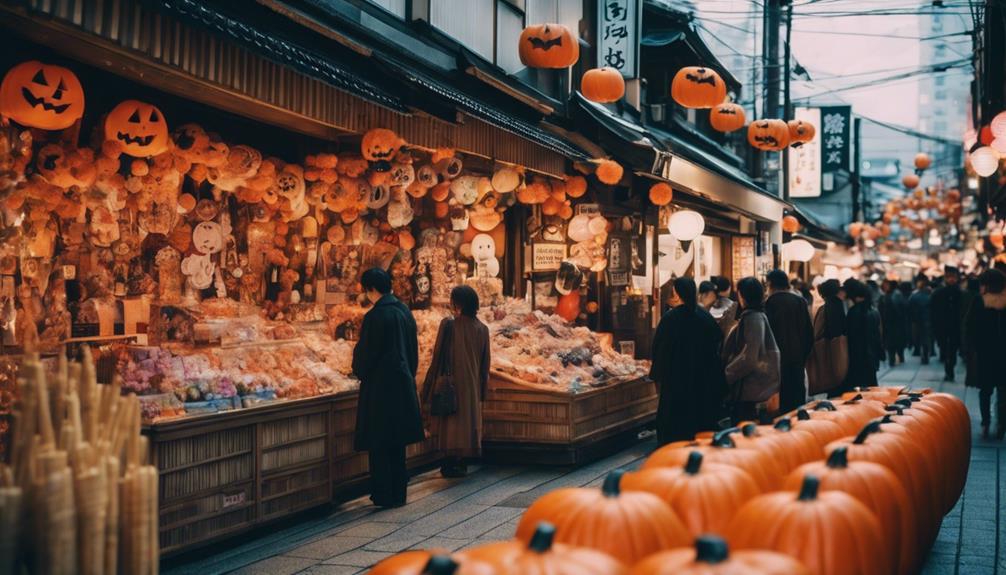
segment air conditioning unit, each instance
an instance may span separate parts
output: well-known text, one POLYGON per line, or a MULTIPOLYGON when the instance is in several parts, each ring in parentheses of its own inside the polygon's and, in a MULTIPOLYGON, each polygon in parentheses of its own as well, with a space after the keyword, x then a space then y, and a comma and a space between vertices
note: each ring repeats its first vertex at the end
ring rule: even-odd
POLYGON ((649 115, 651 122, 656 123, 663 123, 665 120, 666 104, 651 104, 648 106, 649 110, 649 115))

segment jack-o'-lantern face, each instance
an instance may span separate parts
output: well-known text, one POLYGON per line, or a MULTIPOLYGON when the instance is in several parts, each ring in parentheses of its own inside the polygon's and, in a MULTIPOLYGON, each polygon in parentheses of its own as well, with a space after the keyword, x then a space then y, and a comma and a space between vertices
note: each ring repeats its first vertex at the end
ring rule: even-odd
POLYGON ((518 51, 521 62, 526 66, 534 68, 566 68, 572 65, 579 59, 579 45, 576 39, 568 28, 559 24, 547 23, 525 27, 520 37, 518 51))
POLYGON ((166 119, 158 108, 153 105, 133 100, 126 100, 117 105, 108 115, 105 121, 105 139, 121 142, 125 153, 135 157, 146 157, 160 154, 168 150, 170 141, 166 119))
POLYGON ((681 68, 672 79, 671 96, 680 105, 686 108, 711 108, 723 102, 726 96, 726 85, 720 76, 713 69, 693 66, 681 68))
POLYGON ((774 119, 766 119, 753 122, 749 125, 748 132, 748 138, 749 144, 757 149, 767 151, 776 151, 784 149, 789 143, 790 132, 789 127, 785 121, 774 119))
POLYGON ((223 232, 220 224, 211 221, 209 222, 200 222, 194 229, 192 233, 192 247, 204 255, 210 255, 220 252, 223 248, 223 232))
POLYGON ((380 162, 389 166, 385 170, 390 168, 390 162, 395 156, 404 144, 404 142, 396 133, 391 130, 380 128, 370 130, 364 134, 361 143, 361 153, 364 158, 372 162, 380 162))
POLYGON ((85 101, 82 87, 77 77, 68 69, 35 61, 28 61, 17 65, 8 71, 0 87, 0 114, 24 126, 48 130, 59 130, 67 128, 83 116, 85 101))
POLYGON ((744 109, 740 105, 730 102, 726 102, 713 107, 709 117, 711 126, 716 130, 722 132, 731 132, 743 127, 746 121, 744 109))
POLYGON ((278 196, 292 201, 303 198, 305 191, 305 185, 303 177, 303 173, 299 166, 289 165, 277 176, 273 185, 273 189, 278 196))

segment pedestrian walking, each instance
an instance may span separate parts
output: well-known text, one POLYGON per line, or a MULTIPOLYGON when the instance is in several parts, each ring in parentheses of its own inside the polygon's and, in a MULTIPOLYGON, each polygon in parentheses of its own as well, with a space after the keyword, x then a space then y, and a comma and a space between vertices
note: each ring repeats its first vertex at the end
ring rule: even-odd
POLYGON ((920 357, 922 365, 927 365, 933 353, 932 331, 930 313, 930 301, 932 292, 929 280, 925 275, 919 274, 915 281, 916 288, 909 299, 909 315, 912 327, 912 333, 915 346, 914 355, 920 357))
POLYGON ((777 410, 772 405, 780 389, 780 353, 763 307, 764 290, 760 281, 753 277, 746 277, 739 282, 737 287, 741 310, 738 323, 731 331, 724 345, 723 355, 733 422, 760 418, 758 414, 769 414, 777 410))
POLYGON ((354 443, 355 451, 368 451, 372 487, 371 499, 378 507, 398 507, 405 504, 408 479, 405 450, 407 445, 424 440, 424 433, 415 382, 418 359, 418 347, 416 323, 409 309, 391 293, 391 277, 384 269, 372 268, 362 274, 360 282, 366 297, 374 305, 364 316, 357 343, 353 352, 352 368, 360 383, 354 443))
POLYGON ((481 458, 482 420, 482 403, 487 393, 491 359, 488 327, 477 318, 479 298, 475 290, 468 285, 453 287, 450 296, 452 316, 442 320, 439 327, 430 367, 426 375, 423 388, 423 405, 426 413, 430 414, 431 433, 438 438, 439 447, 446 457, 440 471, 444 477, 461 477, 467 474, 467 460, 481 458))
POLYGON ((962 292, 959 285, 960 275, 956 267, 946 266, 944 272, 944 285, 934 291, 930 300, 930 311, 933 333, 940 348, 940 357, 944 364, 945 370, 944 381, 952 382, 955 378, 954 373, 960 343, 962 292))
POLYGON ((979 278, 973 275, 969 275, 965 284, 965 288, 962 293, 962 302, 961 309, 963 317, 961 323, 960 354, 964 361, 966 371, 965 380, 965 386, 980 388, 978 377, 977 358, 974 346, 969 334, 968 322, 971 315, 972 306, 981 305, 981 291, 979 278))
POLYGON ((716 290, 716 285, 711 281, 703 281, 699 284, 698 293, 698 305, 707 311, 709 311, 715 303, 718 297, 716 290))
POLYGON ((886 351, 888 362, 892 367, 900 363, 904 363, 904 350, 907 344, 907 336, 906 327, 908 312, 908 304, 897 286, 897 282, 888 280, 882 283, 882 295, 878 307, 881 319, 883 343, 886 351))
POLYGON ((855 387, 868 387, 877 385, 877 371, 884 355, 879 314, 871 303, 871 290, 864 283, 854 279, 849 279, 844 283, 843 288, 847 295, 847 299, 853 303, 848 312, 846 320, 849 357, 849 367, 845 384, 841 391, 849 391, 855 387))
POLYGON ((710 313, 719 326, 725 340, 737 322, 738 312, 738 307, 737 302, 730 298, 732 288, 730 279, 724 276, 716 276, 712 280, 716 286, 717 298, 713 305, 709 309, 710 313))
POLYGON ((781 371, 780 410, 786 412, 795 409, 806 402, 805 365, 813 348, 814 338, 814 331, 810 316, 807 300, 799 293, 790 289, 790 282, 786 273, 781 270, 773 270, 767 276, 769 295, 763 306, 780 353, 781 371))
POLYGON ((814 319, 814 346, 807 364, 809 394, 828 392, 840 387, 846 378, 848 370, 848 344, 846 336, 846 311, 840 283, 835 279, 829 279, 818 285, 818 292, 824 302, 817 310, 814 319))
POLYGON ((663 315, 657 327, 652 346, 652 361, 650 377, 657 383, 659 391, 657 422, 658 443, 664 444, 672 441, 690 439, 699 431, 715 429, 718 421, 723 415, 723 406, 726 395, 726 384, 720 352, 722 341, 722 333, 710 314, 697 305, 694 280, 682 276, 674 280, 672 301, 674 306, 663 315))
POLYGON ((1002 396, 1006 390, 1006 326, 1006 275, 995 269, 983 272, 979 278, 981 298, 975 301, 969 312, 967 322, 968 339, 975 352, 977 363, 977 372, 980 391, 981 428, 983 438, 988 439, 991 420, 991 399, 994 391, 997 397, 996 439, 1001 440, 1006 436, 1006 399, 1002 396))

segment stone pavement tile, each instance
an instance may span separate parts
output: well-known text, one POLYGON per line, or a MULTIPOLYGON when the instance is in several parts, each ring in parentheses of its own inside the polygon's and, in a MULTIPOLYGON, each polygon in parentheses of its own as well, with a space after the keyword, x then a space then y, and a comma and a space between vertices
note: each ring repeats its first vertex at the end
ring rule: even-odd
POLYGON ((567 473, 567 470, 560 468, 531 468, 470 495, 466 497, 466 502, 483 505, 496 505, 514 495, 527 491, 547 482, 558 478, 567 473))
POLYGON ((368 570, 354 566, 330 565, 320 564, 307 568, 296 575, 354 575, 358 573, 364 573, 368 570))
POLYGON ((401 523, 391 523, 368 521, 338 532, 338 535, 342 537, 364 537, 373 539, 382 537, 391 533, 402 527, 401 523))
POLYGON ((407 535, 421 535, 432 536, 437 535, 446 530, 485 511, 489 507, 458 502, 447 505, 436 512, 405 526, 397 532, 407 535))
POLYGON ((470 542, 473 538, 464 538, 462 539, 437 536, 425 540, 411 547, 410 549, 444 549, 451 552, 458 550, 470 542))
POLYGON ((498 543, 507 540, 511 538, 500 539, 482 538, 471 541, 459 549, 461 551, 469 549, 475 547, 479 546, 494 543, 498 543))
POLYGON ((396 509, 383 510, 375 513, 371 519, 384 522, 409 523, 438 511, 450 504, 482 490, 519 473, 519 469, 508 467, 490 468, 483 472, 458 481, 455 485, 427 497, 421 500, 396 509))
POLYGON ((358 549, 334 557, 323 562, 325 565, 338 565, 362 567, 369 567, 386 558, 392 555, 391 553, 370 551, 358 549))
POLYGON ((974 529, 969 529, 966 520, 960 536, 961 544, 970 547, 978 547, 991 550, 994 554, 995 548, 995 543, 997 536, 996 530, 974 529))
POLYGON ((309 567, 317 562, 313 560, 304 558, 279 555, 253 563, 230 573, 234 575, 291 575, 309 567))
POLYGON ((405 533, 398 531, 366 544, 365 549, 373 551, 393 552, 396 553, 408 549, 430 537, 427 535, 412 533, 405 533))
POLYGON ((522 509, 506 507, 491 507, 472 517, 457 524, 438 534, 439 537, 458 539, 471 539, 476 538, 511 519, 520 515, 523 511, 522 509))
POLYGON ((372 538, 366 537, 346 537, 339 535, 332 535, 296 548, 286 552, 286 555, 296 557, 320 560, 329 558, 363 546, 370 542, 372 538))
POLYGON ((519 522, 519 516, 511 520, 506 522, 491 530, 482 534, 480 537, 494 539, 509 539, 515 537, 517 526, 519 522))

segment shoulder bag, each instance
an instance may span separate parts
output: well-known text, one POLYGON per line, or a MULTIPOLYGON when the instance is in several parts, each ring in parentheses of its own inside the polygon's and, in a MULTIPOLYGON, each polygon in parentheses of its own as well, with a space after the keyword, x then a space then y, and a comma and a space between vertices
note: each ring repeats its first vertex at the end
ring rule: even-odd
MULTIPOLYGON (((806 365, 808 380, 808 395, 820 394, 831 390, 841 385, 847 375, 849 362, 847 337, 843 335, 831 338, 823 337, 815 341, 813 348, 806 365)), ((823 314, 824 308, 818 310, 818 314, 823 314)))
POLYGON ((445 325, 445 332, 441 350, 437 376, 434 385, 430 408, 431 415, 441 417, 453 415, 458 411, 458 404, 456 388, 453 382, 452 373, 452 356, 454 321, 450 320, 445 325))

